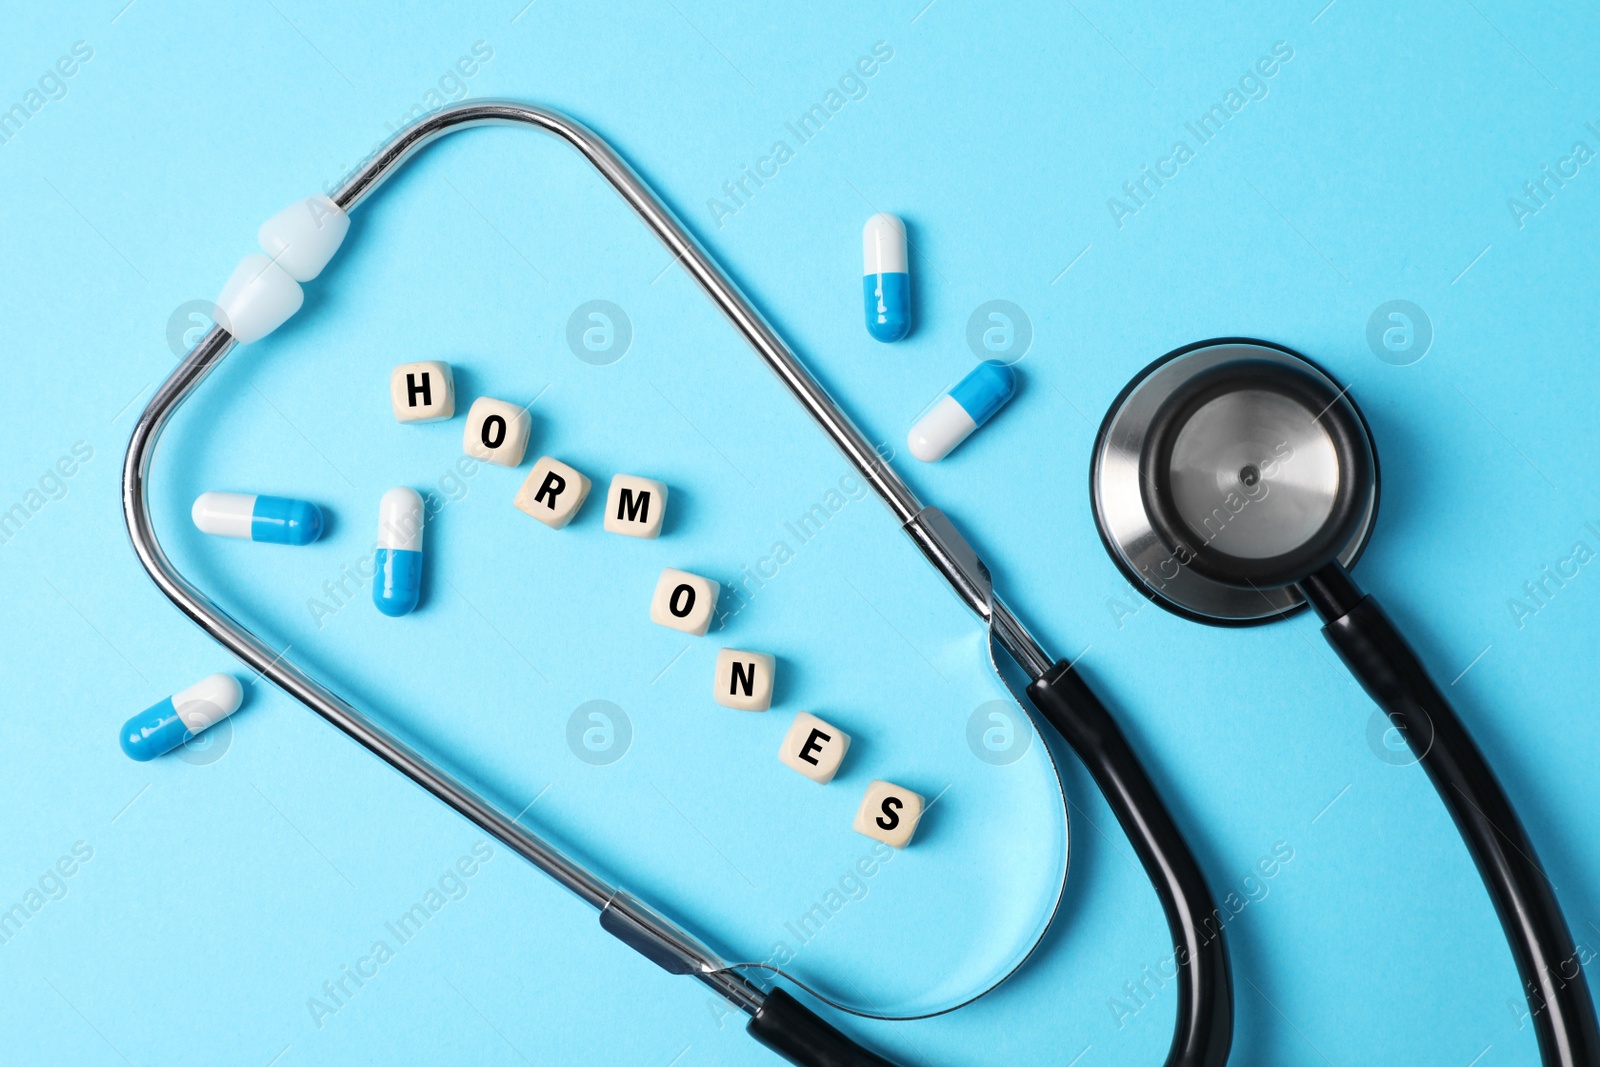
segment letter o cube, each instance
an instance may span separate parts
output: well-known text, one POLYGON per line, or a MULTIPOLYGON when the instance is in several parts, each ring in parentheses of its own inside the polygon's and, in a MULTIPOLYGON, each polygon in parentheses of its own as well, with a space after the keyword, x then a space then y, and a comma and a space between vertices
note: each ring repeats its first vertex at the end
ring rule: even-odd
POLYGON ((665 568, 660 576, 650 608, 650 618, 658 624, 697 636, 707 634, 720 592, 720 585, 713 580, 671 568, 665 568))
POLYGON ((504 401, 481 396, 473 402, 467 416, 463 442, 464 453, 474 458, 506 467, 516 467, 522 462, 531 431, 531 418, 526 409, 504 401))
POLYGON ((866 794, 854 820, 853 828, 856 832, 875 839, 898 849, 903 848, 910 842, 925 809, 924 799, 917 793, 883 780, 874 780, 869 784, 866 794))

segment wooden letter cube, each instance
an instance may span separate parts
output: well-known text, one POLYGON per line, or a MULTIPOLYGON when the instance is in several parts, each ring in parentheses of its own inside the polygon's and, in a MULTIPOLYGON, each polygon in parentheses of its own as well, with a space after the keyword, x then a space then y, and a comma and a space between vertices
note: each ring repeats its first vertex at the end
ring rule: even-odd
POLYGON ((861 806, 855 816, 853 828, 856 832, 875 839, 898 849, 903 848, 910 842, 925 808, 924 798, 912 791, 883 780, 874 780, 869 785, 861 806))
POLYGON ((667 567, 661 574, 651 605, 650 615, 653 622, 697 636, 707 634, 720 592, 720 584, 709 579, 667 567))
POLYGON ((473 458, 507 467, 517 467, 522 461, 531 431, 531 418, 526 409, 507 402, 481 396, 474 401, 467 415, 463 444, 464 452, 473 458))
POLYGON ((591 481, 575 469, 549 456, 544 456, 537 460, 530 474, 517 493, 513 502, 517 508, 555 529, 563 528, 570 522, 586 499, 591 487, 591 481))
POLYGON ((770 709, 773 692, 775 672, 775 660, 772 655, 723 648, 718 654, 715 671, 714 698, 720 705, 741 710, 761 712, 770 709))
POLYGON ((455 414, 455 398, 452 369, 448 363, 439 360, 400 364, 391 371, 391 401, 394 415, 398 422, 432 422, 450 419, 455 414))
POLYGON ((613 477, 608 490, 604 528, 608 531, 638 538, 655 539, 661 532, 667 499, 667 487, 661 482, 619 473, 613 477))
POLYGON ((835 776, 850 745, 850 736, 809 713, 799 712, 781 744, 779 755, 781 761, 793 769, 819 783, 828 783, 835 776))

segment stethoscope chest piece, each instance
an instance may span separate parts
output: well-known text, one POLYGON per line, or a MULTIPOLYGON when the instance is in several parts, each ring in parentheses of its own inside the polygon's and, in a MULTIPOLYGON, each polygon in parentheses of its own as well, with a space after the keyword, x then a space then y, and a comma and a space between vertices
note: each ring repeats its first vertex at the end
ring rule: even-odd
POLYGON ((1098 527, 1111 555, 1137 589, 1174 613, 1213 624, 1245 625, 1278 619, 1301 608, 1305 601, 1295 583, 1335 559, 1348 566, 1359 556, 1372 529, 1378 500, 1377 462, 1364 420, 1344 390, 1308 360, 1285 348, 1249 339, 1221 339, 1188 346, 1159 359, 1135 378, 1112 405, 1096 439, 1091 475, 1091 495, 1098 527))

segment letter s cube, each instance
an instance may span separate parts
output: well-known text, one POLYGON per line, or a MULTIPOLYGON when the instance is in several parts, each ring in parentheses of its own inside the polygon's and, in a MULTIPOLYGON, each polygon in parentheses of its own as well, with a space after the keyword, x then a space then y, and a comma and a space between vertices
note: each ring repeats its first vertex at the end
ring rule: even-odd
POLYGON ((854 820, 853 828, 856 832, 875 839, 897 849, 903 848, 910 842, 925 809, 924 799, 917 793, 883 780, 874 780, 869 784, 866 794, 854 820))

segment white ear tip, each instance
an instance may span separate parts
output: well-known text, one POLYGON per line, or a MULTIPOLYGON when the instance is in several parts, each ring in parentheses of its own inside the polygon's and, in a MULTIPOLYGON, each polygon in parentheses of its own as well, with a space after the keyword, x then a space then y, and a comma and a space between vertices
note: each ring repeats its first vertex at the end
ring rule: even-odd
POLYGON ((215 321, 241 344, 249 344, 269 334, 302 307, 304 296, 300 284, 270 257, 261 253, 251 253, 242 259, 225 284, 217 300, 215 321))
POLYGON ((349 216, 327 196, 318 194, 304 199, 288 206, 263 223, 258 232, 258 243, 296 281, 307 282, 316 278, 340 247, 349 229, 349 216))

